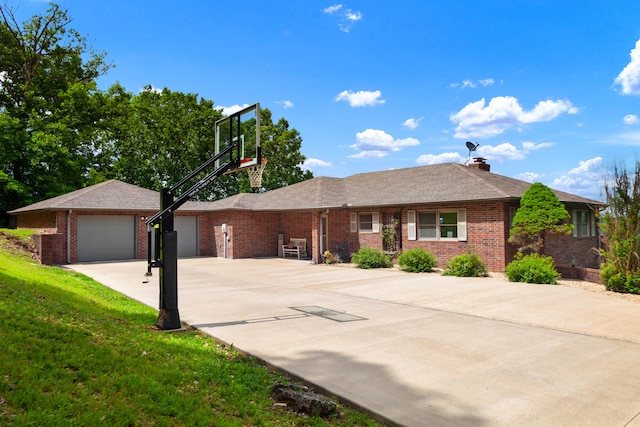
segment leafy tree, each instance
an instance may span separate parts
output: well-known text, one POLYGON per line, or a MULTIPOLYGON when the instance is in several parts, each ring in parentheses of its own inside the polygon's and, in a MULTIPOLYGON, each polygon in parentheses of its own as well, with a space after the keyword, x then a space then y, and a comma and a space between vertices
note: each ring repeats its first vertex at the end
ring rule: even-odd
POLYGON ((564 206, 550 188, 541 183, 533 183, 525 192, 520 201, 520 205, 514 217, 510 234, 509 241, 521 245, 520 251, 531 251, 542 254, 544 253, 545 237, 550 233, 568 234, 572 232, 573 226, 565 221, 571 217, 564 206))
POLYGON ((195 94, 186 94, 165 89, 157 91, 150 86, 145 87, 138 95, 127 94, 120 85, 115 85, 109 89, 107 105, 111 114, 105 136, 109 140, 108 153, 104 159, 106 175, 109 176, 108 157, 113 159, 111 176, 129 183, 155 190, 174 184, 214 155, 215 147, 215 121, 223 117, 221 112, 213 107, 213 102, 200 98, 195 94))
MULTIPOLYGON (((117 83, 104 92, 97 89, 96 79, 108 71, 110 64, 105 63, 105 53, 90 51, 84 38, 71 28, 67 12, 52 2, 45 15, 36 15, 22 24, 18 24, 13 10, 5 4, 0 6, 0 153, 0 225, 6 221, 6 211, 64 193, 111 178, 116 178, 154 190, 173 184, 214 155, 215 147, 215 121, 222 117, 221 111, 213 107, 213 102, 191 94, 146 88, 134 96, 117 83)), ((311 178, 313 174, 300 168, 305 158, 300 152, 302 139, 283 117, 273 125, 270 110, 263 109, 261 118, 263 155, 270 160, 264 175, 262 192, 311 178)), ((200 195, 199 199, 214 199, 252 190, 245 173, 237 173, 222 177, 200 195)))
POLYGON ((600 225, 606 237, 606 245, 600 252, 606 260, 601 269, 601 274, 608 289, 619 292, 640 293, 640 162, 636 162, 635 174, 631 177, 627 170, 616 165, 614 169, 613 177, 610 181, 605 183, 605 191, 607 208, 601 215, 600 225))
POLYGON ((70 22, 66 11, 52 3, 46 14, 33 17, 22 24, 18 24, 13 10, 5 4, 0 6, 0 136, 0 205, 0 212, 4 215, 5 211, 79 188, 83 185, 93 162, 94 148, 91 143, 96 123, 101 117, 100 97, 96 96, 96 78, 105 73, 110 66, 104 62, 105 55, 88 49, 85 39, 68 27, 70 22))
MULTIPOLYGON (((147 85, 139 95, 127 94, 121 86, 115 84, 106 95, 105 110, 111 123, 105 130, 105 138, 108 142, 101 157, 104 172, 99 176, 116 178, 136 185, 155 190, 172 185, 215 155, 215 122, 223 117, 221 111, 215 108, 213 102, 192 94, 186 94, 165 89, 158 91, 147 85)), ((271 112, 264 108, 261 112, 261 141, 263 156, 270 161, 263 175, 263 191, 278 188, 311 178, 311 172, 301 170, 300 165, 306 159, 300 152, 302 140, 297 130, 289 128, 288 122, 283 117, 274 125, 271 119, 271 112)), ((255 191, 250 186, 247 173, 237 172, 219 178, 197 196, 198 200, 212 200, 226 197, 243 192, 255 191)), ((202 176, 214 170, 203 171, 202 176)))

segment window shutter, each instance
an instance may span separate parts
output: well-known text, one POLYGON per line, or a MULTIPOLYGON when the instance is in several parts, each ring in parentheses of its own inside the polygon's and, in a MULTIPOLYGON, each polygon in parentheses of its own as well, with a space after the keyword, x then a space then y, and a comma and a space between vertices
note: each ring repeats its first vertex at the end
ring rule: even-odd
POLYGON ((595 216, 593 212, 594 211, 588 211, 588 215, 590 216, 590 220, 591 224, 590 232, 589 236, 594 237, 597 235, 596 230, 596 225, 595 216))
POLYGON ((353 233, 357 233, 358 231, 357 213, 351 213, 350 216, 350 231, 353 233))
POLYGON ((415 240, 417 239, 416 230, 416 211, 414 210, 410 210, 407 212, 408 216, 408 240, 415 240))
POLYGON ((373 233, 377 233, 380 231, 379 222, 379 213, 375 212, 373 212, 372 215, 372 231, 373 233))
POLYGON ((457 213, 458 220, 457 224, 457 228, 458 240, 461 241, 466 241, 467 239, 466 215, 466 210, 462 209, 464 210, 459 210, 457 213))
POLYGON ((573 227, 574 225, 572 232, 573 237, 577 237, 578 235, 578 211, 574 210, 572 212, 572 217, 573 227))

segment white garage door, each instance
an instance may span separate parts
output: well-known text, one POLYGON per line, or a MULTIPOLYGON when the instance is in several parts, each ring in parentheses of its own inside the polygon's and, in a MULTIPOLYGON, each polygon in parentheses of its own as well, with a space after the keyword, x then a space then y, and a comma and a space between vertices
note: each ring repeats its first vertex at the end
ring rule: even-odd
MULTIPOLYGON (((177 232, 178 248, 178 257, 194 257, 199 255, 198 234, 198 217, 192 216, 174 216, 174 228, 177 232)), ((155 254, 155 232, 151 235, 152 241, 152 254, 155 254)))
POLYGON ((79 215, 77 223, 77 261, 101 261, 131 259, 135 258, 136 230, 136 217, 132 215, 79 215))
POLYGON ((178 257, 193 257, 198 256, 198 217, 194 216, 174 216, 174 227, 177 232, 178 240, 178 257))

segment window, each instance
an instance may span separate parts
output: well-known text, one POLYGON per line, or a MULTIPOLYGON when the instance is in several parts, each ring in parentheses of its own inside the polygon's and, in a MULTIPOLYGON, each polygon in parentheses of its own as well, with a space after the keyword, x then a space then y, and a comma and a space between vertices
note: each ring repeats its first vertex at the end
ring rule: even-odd
POLYGON ((366 213, 352 213, 351 216, 351 227, 350 225, 351 232, 372 233, 379 233, 379 212, 368 212, 366 213))
POLYGON ((437 234, 437 212, 418 212, 418 239, 432 239, 436 238, 437 234))
POLYGON ((361 213, 358 215, 359 227, 359 232, 372 232, 373 228, 373 221, 372 214, 370 213, 361 213))
POLYGON ((596 236, 595 217, 592 211, 582 210, 573 210, 573 226, 574 224, 573 235, 575 237, 589 237, 596 236))
POLYGON ((412 210, 408 212, 408 240, 444 240, 449 239, 466 241, 466 210, 438 211, 419 211, 417 212, 412 210))
POLYGON ((441 212, 439 217, 440 231, 440 238, 457 238, 457 212, 441 212))

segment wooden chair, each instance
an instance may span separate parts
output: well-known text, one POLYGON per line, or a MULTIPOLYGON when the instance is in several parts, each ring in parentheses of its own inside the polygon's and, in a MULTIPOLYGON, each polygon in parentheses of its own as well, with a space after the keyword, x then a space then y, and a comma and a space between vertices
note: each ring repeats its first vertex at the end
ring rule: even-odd
POLYGON ((292 256, 297 256, 298 259, 305 258, 307 257, 306 246, 306 238, 291 238, 288 244, 283 246, 283 257, 284 259, 287 255, 292 256))

